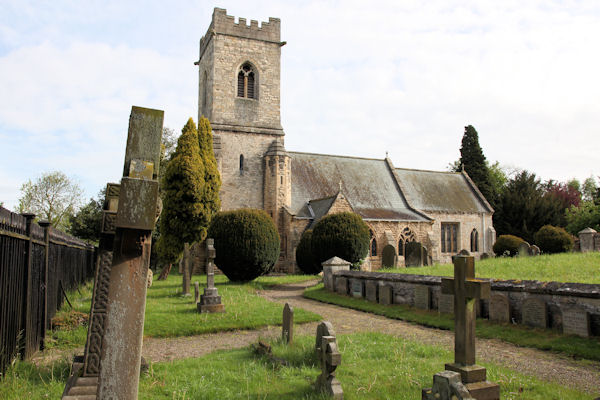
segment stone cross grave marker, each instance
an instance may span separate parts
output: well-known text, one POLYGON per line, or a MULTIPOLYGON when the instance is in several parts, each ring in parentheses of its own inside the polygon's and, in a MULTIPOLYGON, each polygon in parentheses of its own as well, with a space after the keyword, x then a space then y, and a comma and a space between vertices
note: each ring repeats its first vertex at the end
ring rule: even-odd
POLYGON ((214 239, 210 238, 206 238, 206 248, 207 260, 206 264, 207 276, 207 286, 204 291, 204 294, 200 296, 200 301, 197 305, 197 310, 202 313, 209 313, 224 312, 224 306, 221 301, 221 296, 218 295, 218 290, 214 284, 214 265, 213 263, 216 256, 216 252, 214 246, 214 239))
POLYGON ((324 392, 331 396, 336 400, 343 400, 343 391, 340 383, 335 376, 335 370, 341 363, 341 355, 338 350, 337 341, 334 330, 330 322, 324 321, 317 326, 316 339, 316 344, 315 349, 320 360, 322 372, 318 377, 315 385, 318 392, 324 392))
POLYGON ((455 362, 446 364, 444 369, 460 373, 462 381, 476 398, 481 397, 474 394, 469 386, 477 385, 477 391, 481 394, 485 392, 486 399, 499 399, 499 385, 486 381, 486 368, 475 365, 475 337, 476 301, 490 297, 491 289, 490 281, 475 280, 474 263, 474 256, 461 256, 454 257, 454 278, 442 278, 441 293, 454 295, 455 337, 455 362))
POLYGON ((137 107, 133 106, 130 115, 124 166, 118 199, 118 205, 115 223, 115 234, 113 258, 110 270, 106 304, 105 331, 103 336, 97 394, 97 399, 136 399, 138 392, 148 270, 150 257, 151 233, 157 217, 158 181, 160 149, 164 115, 163 111, 137 107))
POLYGON ((293 343, 293 336, 294 316, 294 312, 293 307, 286 303, 283 309, 282 339, 284 343, 289 344, 293 343))

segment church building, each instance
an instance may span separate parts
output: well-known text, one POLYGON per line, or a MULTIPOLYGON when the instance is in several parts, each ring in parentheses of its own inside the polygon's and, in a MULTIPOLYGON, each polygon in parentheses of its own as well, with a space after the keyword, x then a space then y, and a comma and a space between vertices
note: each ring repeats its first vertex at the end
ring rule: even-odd
POLYGON ((296 152, 285 149, 285 135, 280 119, 280 68, 281 48, 286 44, 280 40, 280 19, 272 18, 260 25, 253 19, 249 25, 243 17, 238 22, 223 9, 215 8, 209 28, 200 41, 199 61, 199 115, 209 118, 213 131, 214 150, 222 180, 220 196, 223 211, 246 207, 264 209, 275 221, 281 240, 281 251, 276 271, 295 272, 295 250, 302 234, 325 215, 342 211, 352 211, 359 214, 371 230, 371 247, 362 268, 372 270, 385 266, 402 266, 409 264, 407 251, 416 247, 411 242, 419 242, 421 262, 451 262, 451 256, 463 249, 468 250, 477 257, 490 252, 496 236, 492 223, 492 208, 465 172, 455 173, 396 168, 389 158, 378 159, 296 152))

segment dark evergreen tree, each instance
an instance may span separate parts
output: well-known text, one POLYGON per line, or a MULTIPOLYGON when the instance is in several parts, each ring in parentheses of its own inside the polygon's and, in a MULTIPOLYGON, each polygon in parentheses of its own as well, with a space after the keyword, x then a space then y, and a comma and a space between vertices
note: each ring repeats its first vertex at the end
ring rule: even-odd
POLYGON ((467 125, 462 140, 460 151, 461 155, 458 165, 459 169, 465 171, 476 185, 480 191, 490 204, 494 207, 496 202, 496 197, 490 179, 490 173, 487 166, 486 159, 480 146, 478 139, 478 133, 472 125, 467 125))
POLYGON ((99 242, 103 213, 102 213, 105 194, 105 188, 98 195, 97 199, 90 198, 90 201, 79 210, 76 214, 69 217, 69 233, 90 243, 96 244, 99 242))
POLYGON ((300 240, 296 248, 296 260, 298 267, 303 273, 308 274, 316 274, 320 272, 322 268, 316 261, 314 252, 312 249, 312 230, 308 229, 302 235, 300 240))
POLYGON ((356 264, 366 257, 369 247, 370 237, 369 228, 358 214, 350 212, 342 212, 325 216, 320 220, 316 224, 312 234, 311 245, 320 271, 322 267, 321 263, 335 256, 339 257, 353 264, 356 264))

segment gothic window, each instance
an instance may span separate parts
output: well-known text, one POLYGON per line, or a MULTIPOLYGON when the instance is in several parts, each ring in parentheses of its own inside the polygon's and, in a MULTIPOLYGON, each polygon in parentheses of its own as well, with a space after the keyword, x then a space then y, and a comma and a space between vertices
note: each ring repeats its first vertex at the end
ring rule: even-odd
POLYGON ((237 90, 237 97, 255 99, 255 72, 253 68, 250 63, 244 63, 240 69, 238 73, 237 90))
POLYGON ((377 256, 377 243, 372 230, 370 230, 371 239, 370 248, 370 256, 377 256))
POLYGON ((456 253, 458 250, 458 238, 459 230, 458 223, 441 223, 441 251, 444 253, 456 253))
POLYGON ((405 227, 401 233, 400 235, 400 239, 398 245, 398 255, 400 256, 404 256, 406 243, 416 241, 416 237, 414 233, 410 228, 406 227, 405 227))
POLYGON ((473 229, 471 233, 470 242, 470 251, 473 252, 477 252, 479 251, 478 244, 478 231, 475 229, 473 229))
POLYGON ((240 175, 242 175, 244 170, 244 158, 243 154, 240 154, 239 159, 239 169, 240 175))

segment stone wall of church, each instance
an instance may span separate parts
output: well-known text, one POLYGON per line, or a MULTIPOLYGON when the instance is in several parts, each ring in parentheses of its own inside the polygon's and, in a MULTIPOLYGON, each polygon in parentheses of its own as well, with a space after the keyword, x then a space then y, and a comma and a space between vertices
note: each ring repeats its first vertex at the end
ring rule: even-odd
POLYGON ((489 247, 487 237, 489 228, 492 227, 492 215, 488 213, 484 214, 474 214, 442 213, 426 212, 428 216, 434 218, 433 231, 432 236, 436 243, 432 254, 435 262, 444 263, 452 263, 451 257, 462 249, 471 250, 471 233, 474 228, 478 233, 478 245, 479 251, 471 253, 478 259, 484 252, 492 253, 492 249, 487 247, 489 247), (456 252, 451 252, 441 253, 441 223, 457 223, 459 228, 456 252))

